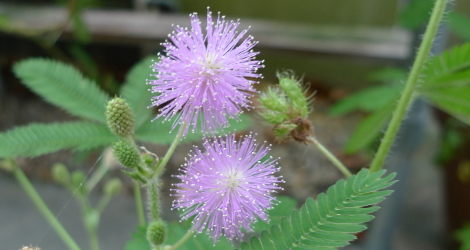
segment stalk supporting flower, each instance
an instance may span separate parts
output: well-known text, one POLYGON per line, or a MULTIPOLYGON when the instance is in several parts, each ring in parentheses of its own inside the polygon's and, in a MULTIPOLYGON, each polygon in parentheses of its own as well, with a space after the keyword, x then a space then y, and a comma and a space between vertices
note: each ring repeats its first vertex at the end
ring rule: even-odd
POLYGON ((378 171, 382 168, 388 153, 391 147, 400 125, 413 99, 413 95, 419 81, 419 78, 427 60, 430 51, 438 30, 447 2, 447 0, 436 0, 433 10, 422 41, 415 60, 412 66, 410 73, 399 101, 393 114, 391 120, 375 156, 371 164, 370 169, 371 173, 378 171))
POLYGON ((197 233, 204 231, 213 238, 215 243, 223 234, 230 240, 241 239, 243 235, 242 229, 251 230, 251 225, 259 218, 265 221, 268 220, 266 212, 277 201, 271 194, 277 190, 282 189, 277 185, 284 181, 280 178, 273 175, 279 171, 276 159, 271 158, 263 159, 271 149, 263 144, 259 149, 255 138, 251 134, 237 142, 234 135, 215 138, 211 141, 205 140, 203 144, 205 151, 201 151, 196 147, 185 164, 181 168, 182 174, 177 176, 182 182, 173 185, 177 187, 175 196, 179 198, 174 202, 173 207, 184 211, 182 217, 183 221, 195 215, 192 229, 197 233))
POLYGON ((236 31, 239 25, 238 21, 229 21, 219 14, 215 23, 212 19, 212 13, 208 8, 206 29, 202 29, 200 21, 196 13, 190 15, 191 23, 191 29, 176 26, 174 32, 168 36, 170 40, 163 43, 165 55, 159 55, 160 60, 153 65, 153 69, 158 80, 150 80, 148 84, 153 85, 151 91, 160 95, 154 96, 152 106, 160 106, 160 113, 155 119, 163 117, 167 120, 175 118, 173 129, 179 124, 186 123, 188 127, 184 131, 185 136, 190 129, 195 132, 200 122, 200 129, 204 132, 214 132, 221 128, 229 125, 228 118, 237 119, 243 108, 250 108, 250 92, 256 92, 252 85, 257 82, 246 78, 261 78, 261 74, 256 73, 258 69, 263 67, 262 61, 254 60, 258 52, 253 52, 252 48, 257 44, 251 36, 244 37, 248 30, 236 31))

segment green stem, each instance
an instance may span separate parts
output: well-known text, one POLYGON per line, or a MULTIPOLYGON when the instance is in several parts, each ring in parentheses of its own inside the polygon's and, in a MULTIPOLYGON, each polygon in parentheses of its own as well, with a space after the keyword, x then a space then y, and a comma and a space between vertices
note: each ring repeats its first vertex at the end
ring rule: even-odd
POLYGON ((344 164, 335 156, 325 147, 313 136, 310 136, 309 139, 312 140, 317 147, 338 169, 339 170, 347 177, 350 177, 352 174, 344 164))
POLYGON ((188 232, 176 243, 167 250, 175 250, 182 246, 188 239, 194 235, 194 231, 190 230, 188 230, 188 232))
POLYGON ((150 210, 150 219, 153 221, 157 221, 160 219, 159 194, 159 184, 157 180, 153 179, 152 181, 151 179, 147 185, 148 189, 147 194, 148 194, 148 198, 150 210))
POLYGON ((165 167, 175 150, 177 146, 181 140, 186 127, 186 123, 183 123, 180 128, 177 135, 170 146, 164 157, 158 165, 157 169, 155 171, 155 177, 158 178, 159 178, 163 171, 165 167))
POLYGON ((381 169, 399 128, 401 122, 405 115, 412 100, 413 94, 424 66, 426 62, 439 26, 440 22, 448 0, 436 0, 435 5, 433 10, 426 30, 415 60, 412 67, 402 95, 398 103, 389 125, 379 147, 378 151, 371 164, 370 169, 370 174, 381 169))
POLYGON ((93 189, 102 178, 106 175, 110 168, 109 162, 108 158, 109 158, 108 154, 113 154, 109 146, 104 152, 104 154, 103 158, 100 163, 100 164, 96 170, 88 180, 86 183, 86 187, 89 193, 93 189))
POLYGON ((112 196, 108 195, 103 195, 100 200, 98 204, 95 209, 101 214, 102 214, 104 210, 111 200, 112 198, 112 196))
POLYGON ((97 235, 97 231, 96 228, 87 228, 87 230, 89 238, 90 249, 93 250, 98 250, 100 249, 99 242, 97 235))
POLYGON ((139 224, 140 226, 144 226, 146 225, 145 214, 144 210, 143 205, 141 190, 140 184, 138 181, 134 180, 134 194, 136 206, 137 213, 139 224))
POLYGON ((12 160, 10 160, 10 164, 14 167, 13 174, 17 180, 26 192, 38 209, 63 241, 67 245, 69 249, 76 250, 80 250, 80 248, 77 244, 57 219, 44 202, 24 173, 18 165, 12 160))

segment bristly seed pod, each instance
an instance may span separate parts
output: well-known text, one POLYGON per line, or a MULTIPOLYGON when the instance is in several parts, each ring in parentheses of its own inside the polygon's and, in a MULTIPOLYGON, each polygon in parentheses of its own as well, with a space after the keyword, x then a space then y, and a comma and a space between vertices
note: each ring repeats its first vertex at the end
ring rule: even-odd
POLYGON ((115 157, 118 161, 120 163, 124 166, 130 168, 136 168, 139 163, 140 165, 141 157, 140 159, 140 154, 134 145, 129 142, 125 140, 122 140, 112 143, 113 153, 115 157))
POLYGON ((166 225, 163 221, 159 220, 158 221, 154 221, 148 225, 147 230, 146 237, 147 235, 147 240, 156 246, 161 245, 165 242, 167 236, 168 230, 166 225))
POLYGON ((127 137, 134 134, 134 122, 135 124, 134 116, 130 107, 124 99, 118 97, 114 97, 109 103, 108 101, 106 114, 107 118, 108 126, 111 132, 118 136, 123 137, 127 137))

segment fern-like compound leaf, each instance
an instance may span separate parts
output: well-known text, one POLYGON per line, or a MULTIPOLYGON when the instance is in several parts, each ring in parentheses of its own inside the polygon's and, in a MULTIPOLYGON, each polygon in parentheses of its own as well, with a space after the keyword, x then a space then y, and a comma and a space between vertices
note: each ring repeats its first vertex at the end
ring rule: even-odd
POLYGON ((64 149, 82 150, 110 144, 118 138, 110 133, 108 129, 105 125, 87 122, 70 122, 66 123, 40 124, 32 124, 24 126, 20 126, 6 132, 0 133, 0 157, 33 157, 53 152, 64 149))
POLYGON ((340 180, 334 185, 329 188, 326 193, 319 194, 316 201, 309 198, 299 210, 294 210, 289 217, 284 217, 279 225, 274 225, 268 230, 263 231, 259 237, 252 237, 249 242, 241 243, 240 250, 260 250, 264 249, 283 250, 309 249, 318 250, 331 250, 348 245, 350 241, 356 239, 355 233, 361 232, 366 229, 364 223, 368 222, 375 217, 370 214, 378 209, 377 203, 381 202, 388 195, 393 192, 390 190, 380 190, 388 187, 394 183, 395 172, 382 178, 386 170, 371 173, 366 169, 360 171, 357 175, 352 176, 346 180, 340 180))
POLYGON ((441 87, 469 85, 470 83, 470 43, 467 43, 461 46, 456 46, 449 50, 442 53, 442 54, 431 59, 423 71, 423 83, 421 87, 423 89, 441 87))
POLYGON ((97 84, 90 80, 83 77, 81 73, 71 66, 58 61, 42 58, 25 59, 14 66, 14 72, 21 80, 25 84, 33 91, 40 95, 47 101, 64 109, 74 115, 106 124, 105 111, 105 107, 108 98, 107 94, 100 89, 97 84))
POLYGON ((133 67, 132 67, 127 76, 126 81, 121 90, 121 96, 125 99, 132 109, 135 116, 135 125, 136 129, 140 127, 144 122, 150 122, 152 110, 148 108, 151 104, 151 100, 152 94, 149 90, 149 85, 146 84, 149 78, 151 78, 151 74, 154 74, 151 66, 154 61, 158 60, 158 56, 150 56, 145 58, 133 67))

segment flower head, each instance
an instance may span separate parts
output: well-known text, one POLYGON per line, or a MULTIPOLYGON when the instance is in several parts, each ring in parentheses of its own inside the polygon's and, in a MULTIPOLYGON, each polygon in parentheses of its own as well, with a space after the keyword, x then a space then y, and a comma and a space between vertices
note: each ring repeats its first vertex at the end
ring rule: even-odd
POLYGON ((256 73, 259 68, 263 67, 262 61, 253 60, 258 53, 251 50, 256 43, 251 36, 245 37, 247 29, 240 32, 236 31, 240 22, 228 21, 218 13, 217 21, 213 22, 210 10, 208 8, 207 25, 204 33, 201 27, 201 22, 196 13, 190 15, 191 23, 191 29, 176 26, 174 32, 168 36, 170 40, 163 43, 165 55, 159 55, 160 60, 152 66, 158 79, 149 81, 152 86, 151 92, 161 93, 153 98, 152 106, 163 105, 157 118, 163 117, 167 120, 177 116, 173 128, 182 123, 187 124, 185 135, 189 127, 194 131, 200 121, 202 132, 215 132, 220 128, 228 125, 228 118, 237 119, 243 108, 251 108, 250 102, 248 99, 254 91, 253 85, 255 81, 247 79, 245 77, 258 78, 262 76, 256 73))
POLYGON ((182 220, 195 216, 193 222, 193 230, 200 234, 205 228, 207 234, 214 238, 214 243, 222 234, 230 240, 241 239, 243 235, 242 229, 251 230, 250 226, 259 218, 263 220, 268 220, 266 212, 277 201, 271 194, 279 189, 278 183, 283 182, 280 177, 273 176, 278 171, 277 160, 272 157, 262 161, 270 149, 263 144, 258 151, 256 141, 251 134, 237 142, 234 135, 229 135, 225 137, 218 137, 212 141, 204 140, 205 153, 195 147, 195 149, 181 169, 183 173, 177 176, 182 182, 173 185, 177 187, 176 194, 179 198, 174 201, 173 207, 184 210, 182 220))

